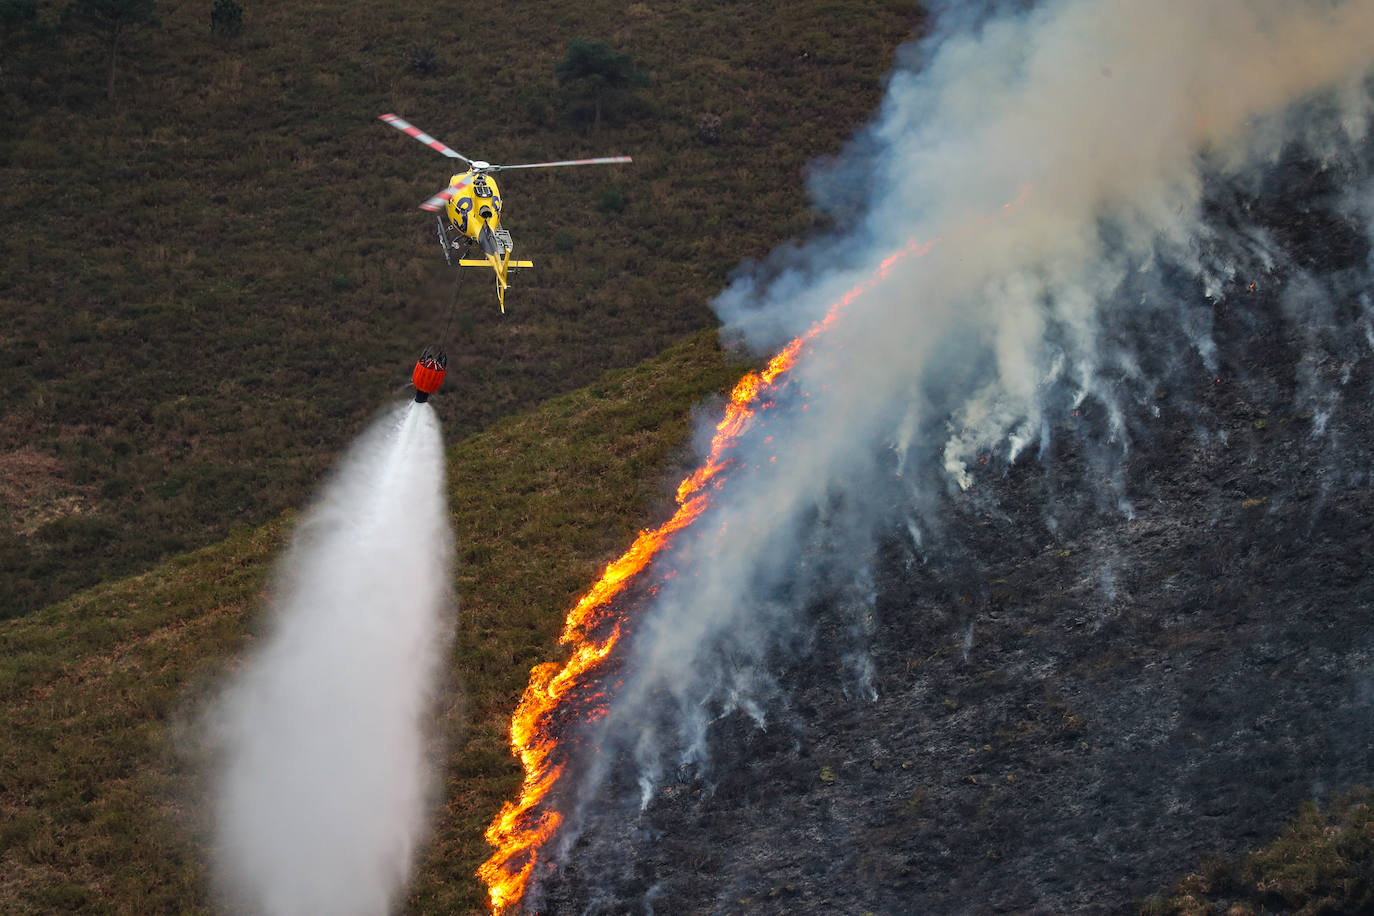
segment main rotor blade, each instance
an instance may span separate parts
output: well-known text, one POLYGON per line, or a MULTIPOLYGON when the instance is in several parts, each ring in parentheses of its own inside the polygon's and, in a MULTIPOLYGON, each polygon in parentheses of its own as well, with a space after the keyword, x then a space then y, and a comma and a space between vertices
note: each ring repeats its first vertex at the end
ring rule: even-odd
POLYGON ((494 165, 491 170, 569 166, 600 164, 615 164, 632 162, 632 158, 628 156, 617 156, 586 159, 511 165, 494 165))
POLYGON ((468 159, 394 114, 389 113, 378 116, 380 119, 401 131, 436 150, 446 156, 459 159, 471 165, 472 161, 468 159))
POLYGON ((465 180, 446 188, 423 203, 419 205, 420 209, 432 212, 436 212, 443 208, 444 204, 471 182, 465 180))

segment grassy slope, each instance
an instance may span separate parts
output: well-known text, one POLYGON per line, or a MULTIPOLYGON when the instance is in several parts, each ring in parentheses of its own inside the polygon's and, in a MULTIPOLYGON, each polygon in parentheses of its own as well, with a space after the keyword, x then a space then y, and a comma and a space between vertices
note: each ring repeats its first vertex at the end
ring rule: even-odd
MULTIPOLYGON (((917 12, 907 0, 809 0, 792 4, 674 3, 551 0, 478 16, 451 4, 245 3, 245 32, 231 43, 210 36, 208 2, 161 5, 161 27, 132 29, 125 38, 113 102, 104 100, 104 51, 93 38, 0 39, 0 314, 0 617, 30 610, 102 579, 127 574, 298 505, 319 473, 406 376, 418 349, 441 336, 452 283, 434 243, 431 218, 415 207, 446 182, 453 164, 375 120, 384 111, 399 112, 470 156, 509 162, 628 152, 634 166, 510 173, 503 181, 507 220, 520 253, 538 266, 519 277, 501 317, 489 276, 468 272, 447 341, 460 391, 437 405, 448 429, 468 432, 645 359, 713 322, 707 304, 729 269, 811 226, 802 188, 805 163, 837 149, 877 103, 894 48, 916 26, 917 12), (567 119, 552 69, 576 35, 607 40, 652 72, 640 106, 596 133, 567 119), (438 70, 428 77, 410 70, 414 46, 433 48, 438 70), (703 142, 697 124, 704 113, 721 117, 720 143, 703 142)), ((39 5, 40 21, 53 23, 67 0, 39 5)))
MULTIPOLYGON (((145 575, 97 587, 26 617, 0 625, 0 912, 47 913, 88 905, 100 911, 136 914, 207 911, 204 823, 191 723, 213 680, 250 644, 271 564, 289 528, 290 518, 237 532, 223 543, 182 556, 145 575)), ((508 716, 531 664, 550 658, 563 612, 600 567, 632 538, 647 506, 664 497, 664 468, 681 459, 693 406, 740 375, 715 346, 714 334, 702 334, 635 369, 615 372, 594 384, 455 444, 450 450, 450 490, 460 550, 460 615, 453 667, 460 682, 447 707, 450 753, 436 834, 414 885, 412 912, 482 912, 485 893, 472 873, 487 853, 481 834, 495 809, 513 793, 519 775, 505 745, 508 716)))

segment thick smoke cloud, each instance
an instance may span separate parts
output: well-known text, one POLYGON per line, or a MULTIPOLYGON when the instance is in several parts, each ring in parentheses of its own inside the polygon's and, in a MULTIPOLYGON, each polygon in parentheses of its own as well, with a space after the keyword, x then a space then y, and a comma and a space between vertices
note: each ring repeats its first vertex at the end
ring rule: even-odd
MULTIPOLYGON (((663 562, 674 569, 644 610, 617 700, 598 726, 602 753, 587 767, 581 793, 564 804, 573 811, 600 786, 616 747, 638 766, 642 804, 679 765, 709 768, 706 736, 712 720, 739 710, 765 724, 779 692, 764 660, 811 649, 801 610, 821 593, 849 609, 853 645, 824 647, 852 657, 854 695, 869 691, 861 648, 872 599, 866 565, 881 531, 906 528, 916 551, 958 570, 958 545, 941 541, 940 508, 950 496, 975 494, 979 476, 1053 452, 1052 421, 1082 408, 1088 459, 1099 464, 1098 509, 1130 514, 1119 471, 1159 384, 1181 372, 1213 373, 1218 359, 1207 300, 1224 297, 1240 277, 1300 277, 1300 271, 1276 272, 1289 256, 1261 225, 1210 218, 1212 195, 1262 191, 1270 166, 1296 151, 1353 178, 1347 210, 1368 225, 1371 199, 1362 152, 1369 125, 1374 0, 1067 0, 1038 4, 949 4, 928 38, 904 50, 881 113, 847 153, 815 175, 816 198, 844 233, 787 249, 738 275, 716 304, 728 334, 765 354, 801 334, 892 254, 930 241, 929 254, 902 256, 819 337, 792 373, 793 380, 743 444, 717 504, 663 562)), ((1307 324, 1333 290, 1295 278, 1284 298, 1297 324, 1307 324)), ((1314 376, 1304 396, 1319 401, 1331 388, 1314 376)))
POLYGON ((212 739, 222 758, 215 786, 217 877, 230 904, 270 916, 302 916, 322 913, 371 916, 388 912, 404 884, 423 833, 431 789, 426 723, 431 722, 439 663, 447 645, 452 538, 447 520, 443 453, 437 420, 428 406, 407 404, 384 414, 347 453, 336 474, 298 526, 271 596, 272 628, 263 643, 229 685, 211 719, 212 739))

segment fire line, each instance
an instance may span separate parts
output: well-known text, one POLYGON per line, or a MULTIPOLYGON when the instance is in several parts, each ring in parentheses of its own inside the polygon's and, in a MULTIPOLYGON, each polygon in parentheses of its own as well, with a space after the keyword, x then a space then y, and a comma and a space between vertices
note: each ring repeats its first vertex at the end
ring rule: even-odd
POLYGON ((572 654, 565 663, 550 662, 533 667, 529 682, 512 717, 510 732, 512 752, 520 759, 525 773, 518 798, 505 804, 484 835, 496 851, 479 869, 477 875, 487 884, 493 913, 505 913, 523 898, 543 844, 553 836, 563 821, 560 812, 551 809, 537 810, 560 777, 563 766, 552 759, 557 740, 545 727, 561 699, 599 667, 615 645, 621 633, 620 621, 611 621, 608 632, 598 635, 605 621, 597 616, 678 532, 689 526, 709 505, 709 486, 730 464, 727 454, 762 407, 761 400, 796 363, 806 345, 834 323, 841 311, 865 292, 885 279, 898 261, 926 254, 940 239, 922 243, 912 241, 885 259, 868 279, 854 286, 802 335, 792 340, 759 371, 747 373, 734 385, 724 416, 716 426, 708 456, 699 468, 679 485, 676 496, 678 508, 668 520, 652 531, 642 531, 623 556, 608 565, 597 582, 568 613, 559 643, 572 646, 572 654))

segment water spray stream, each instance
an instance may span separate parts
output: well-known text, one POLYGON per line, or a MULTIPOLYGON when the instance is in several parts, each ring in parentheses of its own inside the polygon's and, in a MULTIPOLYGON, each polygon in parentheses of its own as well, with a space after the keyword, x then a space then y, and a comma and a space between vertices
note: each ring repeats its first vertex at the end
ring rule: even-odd
POLYGON ((452 547, 444 485, 444 457, 438 423, 430 406, 409 403, 387 411, 352 447, 312 508, 303 517, 279 569, 269 603, 273 618, 268 636, 227 687, 213 717, 214 739, 222 758, 216 782, 217 875, 222 891, 233 903, 270 916, 328 913, 344 916, 375 916, 388 912, 404 884, 423 832, 431 785, 426 728, 449 630, 447 615, 452 547))

